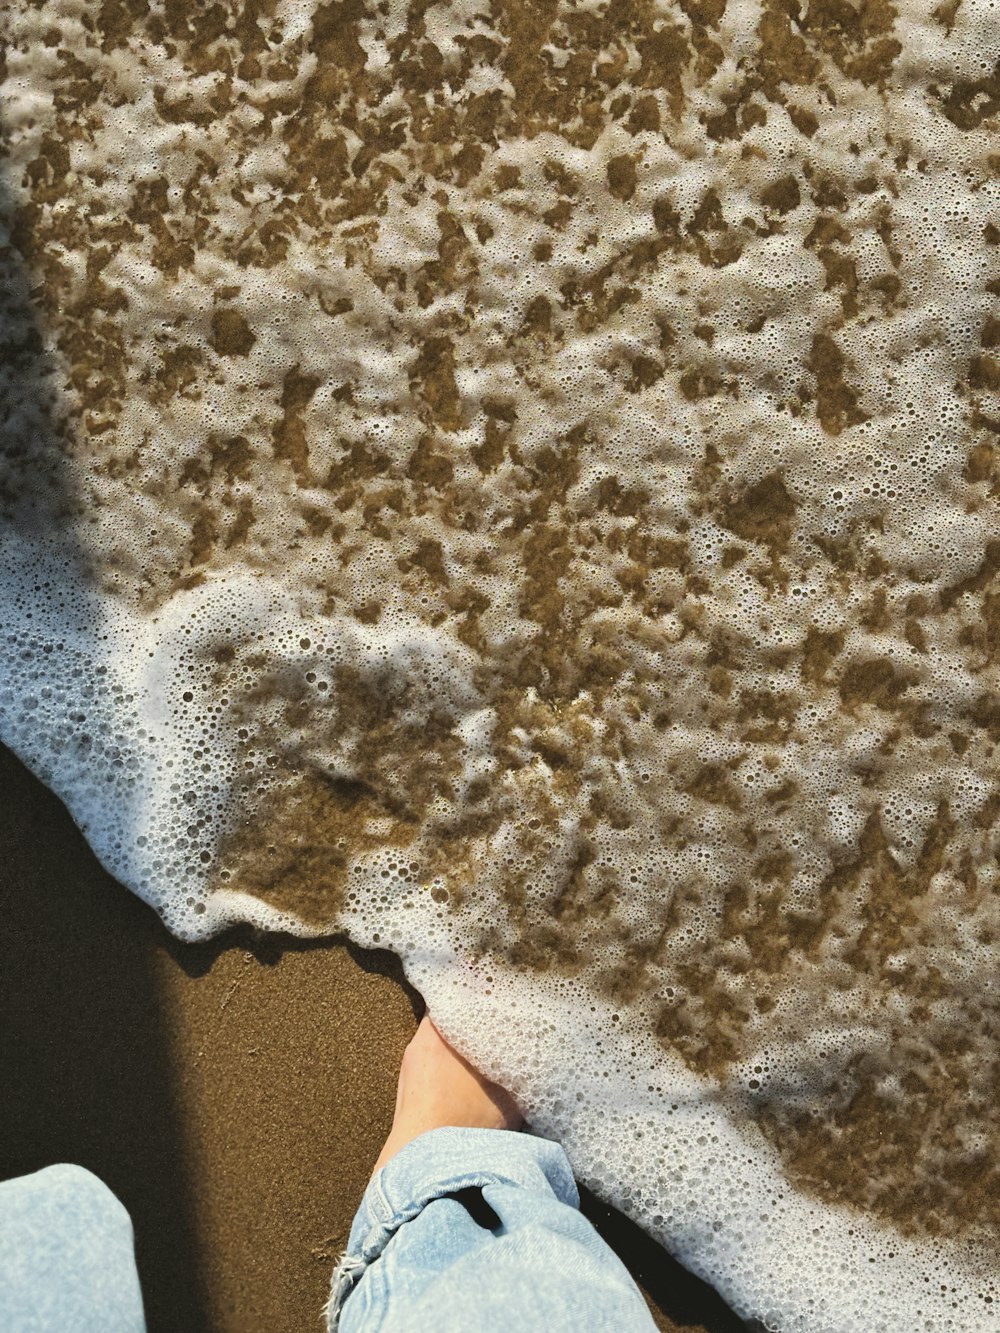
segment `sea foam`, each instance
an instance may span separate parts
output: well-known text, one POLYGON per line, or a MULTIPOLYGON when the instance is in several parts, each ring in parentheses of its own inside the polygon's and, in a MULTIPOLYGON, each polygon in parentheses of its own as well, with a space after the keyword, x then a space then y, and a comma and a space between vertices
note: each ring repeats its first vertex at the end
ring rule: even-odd
POLYGON ((1000 662, 1000 15, 990 2, 703 0, 593 4, 258 3, 231 8, 14 0, 4 18, 0 263, 4 269, 0 586, 0 734, 65 801, 105 865, 189 941, 239 922, 397 949, 447 1035, 523 1101, 534 1129, 564 1140, 580 1178, 631 1214, 747 1317, 780 1332, 1000 1329, 998 1278, 998 666, 1000 662))

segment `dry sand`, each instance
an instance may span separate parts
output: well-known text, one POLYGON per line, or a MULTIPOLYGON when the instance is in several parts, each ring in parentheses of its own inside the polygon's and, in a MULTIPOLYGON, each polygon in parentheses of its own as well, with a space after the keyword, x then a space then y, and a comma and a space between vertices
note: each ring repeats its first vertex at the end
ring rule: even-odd
MULTIPOLYGON (((79 1162, 107 1181, 133 1217, 150 1333, 289 1333, 317 1329, 330 1271, 389 1123, 398 1063, 420 1007, 392 957, 334 944, 315 945, 235 934, 205 946, 183 946, 167 934, 156 916, 101 869, 61 804, 0 747, 0 1065, 5 1075, 0 1126, 0 1179, 25 1173, 57 1161, 79 1162)), ((644 1287, 660 1329, 729 1333, 743 1326, 704 1285, 691 1278, 639 1230, 595 1200, 584 1205, 644 1287)))

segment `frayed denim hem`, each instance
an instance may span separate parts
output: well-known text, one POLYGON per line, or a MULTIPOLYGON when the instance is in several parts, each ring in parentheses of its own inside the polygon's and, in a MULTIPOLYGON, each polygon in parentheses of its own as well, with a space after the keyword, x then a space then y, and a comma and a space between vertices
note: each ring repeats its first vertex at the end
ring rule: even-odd
POLYGON ((345 1301, 363 1274, 368 1265, 368 1261, 362 1257, 350 1254, 345 1250, 336 1264, 332 1277, 330 1295, 322 1311, 328 1333, 336 1333, 339 1325, 340 1315, 345 1301))

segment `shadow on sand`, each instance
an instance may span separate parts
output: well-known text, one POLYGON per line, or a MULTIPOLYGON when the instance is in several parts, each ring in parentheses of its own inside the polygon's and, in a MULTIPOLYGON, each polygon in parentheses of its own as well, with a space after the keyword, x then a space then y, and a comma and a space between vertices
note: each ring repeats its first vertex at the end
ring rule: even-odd
POLYGON ((134 1222, 138 1266, 151 1333, 207 1330, 205 1292, 200 1278, 179 1126, 172 1106, 169 1053, 161 1025, 150 957, 164 931, 156 915, 104 873, 59 801, 27 773, 10 752, 0 748, 0 1067, 5 1073, 0 1124, 0 1179, 26 1174, 55 1162, 70 1161, 92 1170, 123 1201, 134 1222))

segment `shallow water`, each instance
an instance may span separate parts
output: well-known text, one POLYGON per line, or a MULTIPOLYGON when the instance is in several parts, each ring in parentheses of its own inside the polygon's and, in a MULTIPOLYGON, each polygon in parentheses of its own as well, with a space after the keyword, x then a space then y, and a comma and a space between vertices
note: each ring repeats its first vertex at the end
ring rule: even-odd
POLYGON ((786 3, 284 4, 134 7, 17 1, 8 11, 2 97, 5 306, 1 734, 66 801, 106 865, 191 940, 243 919, 304 934, 335 929, 397 950, 447 1032, 528 1104, 536 1127, 566 1139, 579 1174, 637 1218, 747 1316, 778 1330, 998 1329, 997 893, 1000 393, 1000 23, 992 4, 786 3))

